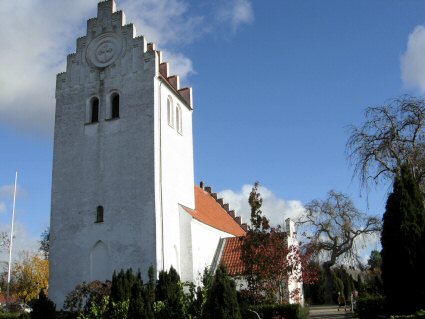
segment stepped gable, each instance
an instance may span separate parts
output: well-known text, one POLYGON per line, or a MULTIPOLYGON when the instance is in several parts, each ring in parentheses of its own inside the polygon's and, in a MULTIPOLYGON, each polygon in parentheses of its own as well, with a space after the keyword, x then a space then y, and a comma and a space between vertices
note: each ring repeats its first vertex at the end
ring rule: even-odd
MULTIPOLYGON (((157 51, 159 58, 159 74, 160 78, 166 82, 169 86, 177 95, 181 97, 190 109, 194 109, 193 108, 192 87, 188 87, 180 88, 180 79, 178 75, 169 75, 169 63, 162 61, 162 51, 157 51)), ((148 51, 150 50, 155 51, 155 43, 148 43, 148 51)))
POLYGON ((114 0, 106 0, 98 3, 98 12, 96 18, 92 18, 87 21, 87 34, 77 39, 76 52, 68 55, 66 72, 58 73, 57 78, 57 91, 68 86, 77 88, 82 85, 90 87, 98 78, 102 81, 107 73, 111 79, 118 75, 130 75, 136 72, 139 66, 144 65, 143 69, 149 69, 154 61, 155 74, 170 87, 189 109, 193 110, 192 87, 180 88, 179 75, 169 75, 169 64, 162 61, 162 52, 155 49, 155 43, 147 43, 144 36, 137 36, 135 26, 131 23, 127 24, 124 12, 116 10, 116 4, 114 0), (79 67, 84 65, 86 68, 79 67))
POLYGON ((235 236, 244 236, 246 233, 245 225, 239 223, 223 208, 211 194, 211 188, 209 188, 210 192, 201 187, 195 186, 194 190, 195 194, 195 210, 189 208, 181 205, 184 210, 189 213, 192 217, 201 222, 212 227, 235 236))

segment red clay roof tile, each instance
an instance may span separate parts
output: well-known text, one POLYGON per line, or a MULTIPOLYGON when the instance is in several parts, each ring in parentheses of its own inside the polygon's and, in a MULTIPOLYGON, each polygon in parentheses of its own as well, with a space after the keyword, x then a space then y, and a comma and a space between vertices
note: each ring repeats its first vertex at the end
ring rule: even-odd
POLYGON ((221 263, 226 267, 229 275, 232 276, 240 275, 244 273, 244 266, 241 260, 242 246, 242 241, 240 237, 225 238, 225 244, 222 255, 221 259, 221 263))
MULTIPOLYGON (((241 259, 242 253, 242 246, 244 235, 239 237, 235 237, 225 238, 225 241, 220 263, 224 265, 227 269, 229 275, 234 276, 242 275, 245 271, 244 265, 241 259)), ((272 241, 267 247, 273 251, 277 251, 286 252, 285 248, 281 247, 282 243, 281 239, 276 241, 272 241)), ((272 232, 272 236, 282 236, 286 246, 287 237, 286 232, 284 232, 276 235, 272 232)))
POLYGON ((195 210, 182 206, 183 209, 187 212, 194 218, 199 221, 224 232, 231 234, 235 236, 242 236, 246 234, 242 228, 222 207, 208 192, 199 187, 195 186, 195 210))

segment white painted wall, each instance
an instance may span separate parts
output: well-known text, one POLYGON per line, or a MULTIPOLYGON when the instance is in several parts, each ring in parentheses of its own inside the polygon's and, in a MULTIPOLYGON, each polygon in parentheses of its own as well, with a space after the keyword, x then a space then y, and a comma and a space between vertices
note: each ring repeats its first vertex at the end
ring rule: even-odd
POLYGON ((158 97, 157 105, 158 109, 158 128, 155 148, 156 152, 156 171, 158 175, 158 182, 156 186, 157 193, 158 191, 160 204, 158 206, 157 219, 161 228, 158 233, 158 243, 163 242, 164 243, 158 251, 159 255, 157 260, 164 260, 163 265, 164 269, 168 269, 172 266, 181 272, 180 261, 181 260, 179 210, 179 204, 195 209, 194 190, 194 175, 193 152, 192 125, 192 111, 167 83, 158 77, 155 81, 158 97), (182 133, 180 134, 177 130, 175 121, 176 119, 175 109, 178 104, 182 112, 182 133), (173 105, 174 120, 172 126, 168 125, 167 110, 167 100, 169 97, 172 101, 173 105))
POLYGON ((199 275, 203 273, 205 267, 211 267, 213 260, 220 238, 233 237, 233 235, 219 230, 202 223, 192 218, 191 223, 192 245, 193 271, 193 280, 196 284, 200 285, 199 275))
POLYGON ((221 238, 235 237, 233 235, 219 230, 202 223, 195 219, 188 213, 184 209, 180 207, 180 244, 181 250, 180 261, 181 271, 180 273, 182 281, 191 281, 198 285, 202 285, 200 279, 205 267, 211 268, 218 244, 221 238))
POLYGON ((180 205, 179 208, 180 240, 180 276, 182 281, 193 281, 193 261, 192 238, 192 228, 191 226, 192 216, 185 211, 180 205))
POLYGON ((155 89, 154 80, 157 73, 158 58, 156 52, 146 52, 146 43, 143 37, 134 38, 134 29, 132 25, 125 25, 122 12, 111 14, 113 1, 99 2, 98 18, 89 20, 87 36, 78 39, 76 53, 68 56, 66 73, 59 74, 57 78, 51 217, 51 241, 49 295, 60 309, 66 295, 79 283, 105 277, 106 272, 111 277, 114 270, 131 267, 146 272, 149 266, 156 263, 156 248, 154 132, 155 106, 154 93, 155 89), (87 124, 87 100, 96 95, 100 101, 99 123, 87 124), (110 92, 120 92, 120 118, 111 120, 106 107, 110 92), (112 48, 112 55, 97 59, 95 54, 107 41, 112 48), (96 208, 99 204, 104 207, 104 223, 96 223, 96 208), (94 247, 100 241, 105 244, 99 252, 94 247), (108 264, 101 263, 108 256, 108 264))
POLYGON ((195 209, 192 124, 192 111, 166 81, 159 77, 159 54, 155 51, 148 51, 144 37, 135 37, 135 28, 130 24, 126 26, 123 12, 113 12, 116 6, 112 0, 98 3, 98 17, 88 21, 87 35, 78 39, 76 53, 68 56, 66 72, 57 75, 55 130, 52 186, 50 276, 49 295, 60 309, 66 296, 79 283, 96 279, 106 279, 112 276, 113 271, 127 268, 140 269, 144 275, 151 264, 159 271, 174 266, 187 280, 193 280, 205 267, 211 264, 219 238, 232 236, 193 220, 187 213, 183 217, 179 212, 179 204, 195 209), (173 101, 173 113, 179 103, 182 117, 182 133, 177 132, 176 125, 169 127, 167 119, 167 99, 170 95, 173 101), (112 93, 120 93, 120 117, 112 120, 109 98, 112 93), (99 123, 90 123, 90 99, 95 96, 100 100, 99 123), (96 223, 96 209, 98 205, 104 206, 104 222, 96 223))
MULTIPOLYGON (((299 292, 297 296, 289 296, 289 303, 293 304, 296 303, 300 303, 304 307, 304 300, 303 283, 297 280, 294 276, 290 276, 288 282, 288 293, 295 291, 299 288, 299 292)), ((288 218, 285 222, 286 223, 287 241, 288 248, 292 246, 297 247, 299 246, 299 242, 297 238, 296 227, 295 229, 295 224, 292 220, 288 218)), ((301 265, 298 265, 299 270, 301 269, 301 265)))

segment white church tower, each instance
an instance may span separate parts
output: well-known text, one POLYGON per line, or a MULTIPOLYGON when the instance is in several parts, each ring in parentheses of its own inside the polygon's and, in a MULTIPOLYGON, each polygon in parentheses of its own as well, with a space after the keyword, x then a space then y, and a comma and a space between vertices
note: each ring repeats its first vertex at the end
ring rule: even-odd
POLYGON ((160 52, 142 36, 136 36, 135 26, 126 23, 124 13, 116 10, 115 1, 110 0, 98 3, 98 17, 87 21, 87 35, 78 39, 76 53, 68 55, 66 72, 57 75, 51 218, 51 239, 49 296, 61 309, 65 297, 77 284, 86 281, 110 279, 114 270, 132 268, 146 274, 150 264, 158 270, 168 269, 171 265, 180 272, 181 252, 179 222, 180 205, 195 209, 192 128, 192 113, 193 109, 191 88, 179 88, 179 76, 169 76, 167 63, 162 62, 160 52))

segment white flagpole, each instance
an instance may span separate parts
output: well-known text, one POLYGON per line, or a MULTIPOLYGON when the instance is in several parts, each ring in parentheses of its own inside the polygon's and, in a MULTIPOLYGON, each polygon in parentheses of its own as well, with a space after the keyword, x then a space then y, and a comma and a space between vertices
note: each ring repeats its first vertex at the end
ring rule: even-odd
POLYGON ((12 217, 11 230, 10 239, 9 260, 8 268, 7 289, 7 295, 6 304, 9 305, 10 299, 10 288, 11 270, 12 252, 13 244, 13 240, 14 220, 15 209, 16 197, 17 185, 18 171, 16 171, 15 178, 14 193, 13 202, 12 217))

